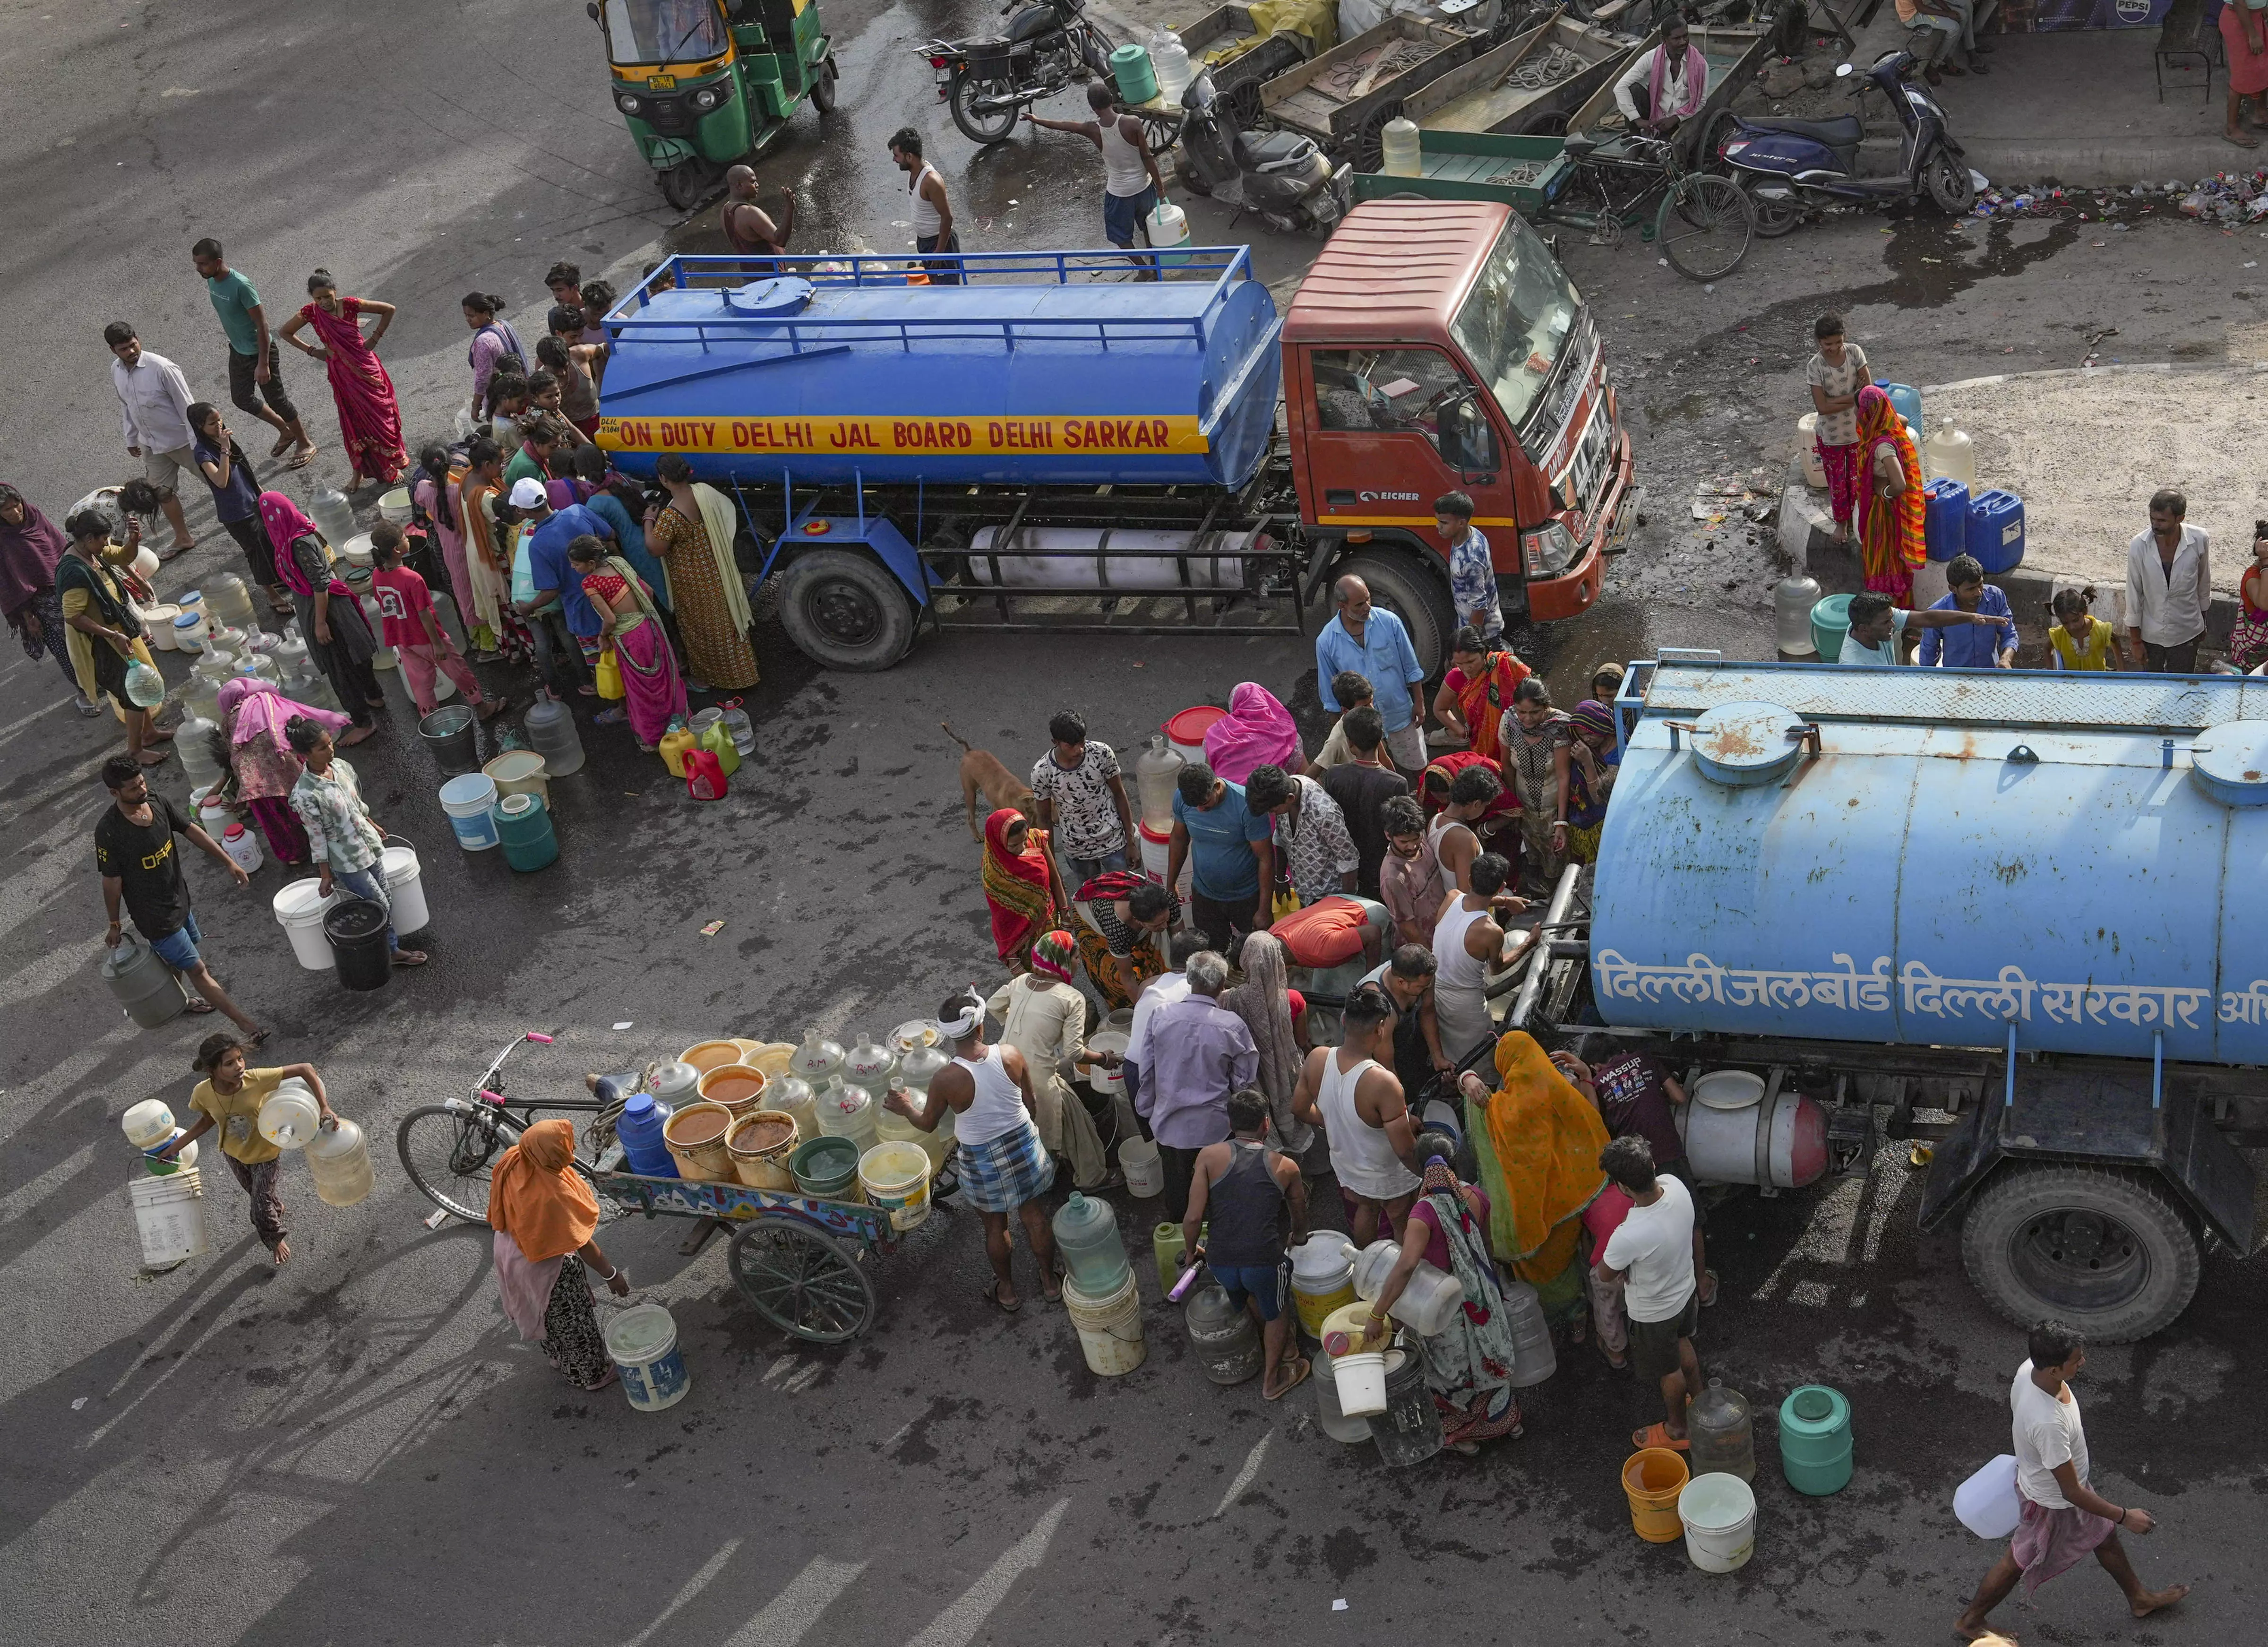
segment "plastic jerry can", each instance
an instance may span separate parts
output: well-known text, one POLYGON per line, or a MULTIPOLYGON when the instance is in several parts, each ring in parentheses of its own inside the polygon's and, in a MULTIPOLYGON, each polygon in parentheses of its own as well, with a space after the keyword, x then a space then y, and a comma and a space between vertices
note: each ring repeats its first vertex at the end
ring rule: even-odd
POLYGON ((2024 513, 2021 500, 2013 493, 1995 488, 1975 496, 1970 502, 1966 536, 1967 551, 1979 561, 1988 576, 2004 573, 2021 565, 2025 550, 2024 513))
POLYGON ((1925 539, 1928 558, 1946 562, 1968 550, 1970 490, 1964 483, 1948 476, 1930 480, 1925 487, 1925 539))
POLYGON ((682 779, 686 775, 683 763, 686 753, 695 747, 694 734, 680 726, 666 732, 659 742, 658 749, 670 776, 682 779))

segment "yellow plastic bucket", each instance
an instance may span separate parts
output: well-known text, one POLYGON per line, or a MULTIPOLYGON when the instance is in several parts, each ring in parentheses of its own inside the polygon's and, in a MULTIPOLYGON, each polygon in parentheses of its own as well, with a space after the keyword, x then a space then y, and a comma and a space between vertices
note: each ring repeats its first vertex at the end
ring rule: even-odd
POLYGON ((740 1050, 738 1041, 727 1038, 703 1041, 688 1047, 679 1055, 681 1060, 692 1066, 703 1075, 725 1065, 740 1062, 740 1050))
POLYGON ((894 1141, 877 1144, 860 1156, 858 1177, 866 1203, 888 1213, 894 1230, 908 1230, 922 1222, 929 1215, 931 1161, 926 1152, 911 1144, 894 1141))
POLYGON ((672 1116, 664 1126, 664 1141, 682 1178, 698 1181, 732 1181, 735 1175, 725 1140, 735 1118, 720 1104, 697 1103, 685 1106, 672 1116))
POLYGON ((1323 1333, 1325 1318, 1335 1311, 1355 1302, 1357 1296, 1351 1277, 1329 1292, 1313 1294, 1300 1290, 1295 1281, 1292 1290, 1300 1327, 1310 1340, 1320 1341, 1323 1333))
POLYGON ((755 1113, 761 1107, 762 1095, 769 1082, 761 1072, 736 1061, 715 1067, 703 1073, 697 1082, 698 1096, 703 1101, 721 1104, 738 1119, 755 1113))
POLYGON ((758 1109, 734 1122, 725 1134, 727 1150, 736 1178, 746 1186, 795 1193, 797 1188, 789 1162, 799 1140, 794 1118, 780 1111, 758 1109))
POLYGON ((1678 1501, 1689 1480, 1689 1468, 1684 1457, 1671 1449, 1648 1448, 1632 1454, 1623 1467, 1622 1480, 1629 1503, 1633 1530, 1644 1540, 1658 1544, 1679 1541, 1684 1537, 1684 1526, 1678 1511, 1678 1501))

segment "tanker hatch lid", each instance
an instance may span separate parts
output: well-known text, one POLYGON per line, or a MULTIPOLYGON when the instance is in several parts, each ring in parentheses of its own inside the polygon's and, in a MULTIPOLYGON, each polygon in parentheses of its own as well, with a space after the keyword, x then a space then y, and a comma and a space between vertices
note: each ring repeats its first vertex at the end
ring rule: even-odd
POLYGON ((1719 783, 1737 787, 1768 782, 1783 773, 1798 756, 1804 721, 1790 710, 1775 703, 1752 701, 1721 705, 1705 713, 1692 727, 1691 746, 1702 773, 1719 783))
POLYGON ((793 276, 769 277, 747 283, 724 293, 724 307, 732 313, 757 317, 779 318, 799 314, 812 302, 814 288, 809 280, 793 276))
POLYGON ((2239 808, 2268 806, 2268 721, 2238 720, 2213 727, 2197 737, 2191 747, 2192 773, 2200 787, 2221 804, 2239 808))

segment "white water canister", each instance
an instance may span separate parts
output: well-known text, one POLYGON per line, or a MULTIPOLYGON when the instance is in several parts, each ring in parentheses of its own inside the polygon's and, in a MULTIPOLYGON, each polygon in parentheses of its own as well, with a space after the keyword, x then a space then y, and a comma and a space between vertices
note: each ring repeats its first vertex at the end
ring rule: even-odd
POLYGON ((284 928, 299 964, 307 971, 335 971, 336 958, 322 927, 323 914, 336 895, 328 897, 321 893, 320 879, 306 878, 289 883, 276 894, 270 903, 276 921, 284 928))
POLYGON ((258 838, 240 823, 232 822, 221 832, 220 843, 230 860, 248 874, 256 872, 264 865, 264 854, 258 838))
POLYGON ((469 853, 496 848, 501 840, 491 813, 497 797, 496 783, 486 772, 470 772, 453 777, 440 787, 438 796, 443 811, 448 816, 460 846, 469 853))
POLYGON ((1708 1572, 1731 1572, 1745 1565, 1753 1556, 1756 1516, 1753 1488, 1736 1474, 1712 1472, 1691 1478, 1680 1494, 1677 1506, 1690 1559, 1697 1568, 1708 1572))
POLYGON ((209 835, 218 839, 235 821, 235 814, 226 804, 208 795, 195 797, 195 822, 209 835))
POLYGON ((1814 411, 1803 414, 1798 420, 1799 453, 1807 485, 1814 490, 1827 490, 1829 483, 1824 466, 1816 449, 1816 426, 1819 414, 1814 411))
POLYGON ((153 1270, 167 1269, 209 1250, 201 1175, 196 1168, 187 1167, 168 1176, 144 1176, 129 1185, 129 1206, 135 1220, 144 1267, 153 1270))
POLYGON ((1161 198, 1149 218, 1146 226, 1151 246, 1158 251, 1160 265, 1168 267, 1185 266, 1189 262, 1192 238, 1186 213, 1171 201, 1161 198))
MULTIPOLYGON (((1421 1259, 1388 1314, 1389 1318, 1425 1338, 1442 1332, 1463 1301, 1462 1284, 1457 1278, 1421 1259)), ((1351 1264, 1351 1280, 1356 1293, 1366 1302, 1377 1298, 1402 1254, 1398 1244, 1381 1239, 1357 1252, 1351 1264)))
POLYGON ((194 654, 202 654, 209 631, 209 620, 199 604, 195 607, 184 606, 173 622, 173 645, 168 649, 194 654))
POLYGON ((284 1079, 260 1107, 255 1126, 262 1138, 284 1149, 303 1148, 317 1134, 321 1123, 321 1110, 312 1090, 302 1078, 291 1075, 284 1079))
POLYGON ((1397 114, 1386 123, 1381 131, 1381 171, 1388 175, 1407 177, 1422 175, 1422 150, 1418 127, 1404 115, 1397 114))
POLYGON ((175 1117, 168 1105, 159 1099, 146 1099, 131 1105, 121 1117, 122 1129, 128 1141, 138 1150, 145 1150, 164 1144, 178 1129, 175 1117))
POLYGON ((2017 1460, 2011 1453, 1996 1456, 1961 1484, 1954 1495, 1954 1511, 1964 1527, 1983 1540, 1996 1541, 2011 1535, 2020 1522, 2021 1503, 2017 1487, 2017 1460))
POLYGON ((140 609, 146 636, 152 649, 172 651, 177 648, 175 624, 181 613, 179 606, 170 602, 157 602, 140 609))
POLYGON ((320 1126, 303 1147, 319 1198, 329 1206, 353 1207, 369 1196, 374 1187, 374 1175, 366 1137, 357 1124, 342 1117, 320 1126))
POLYGON ((1179 107, 1193 74, 1190 55, 1178 34, 1170 29, 1155 32, 1146 45, 1157 83, 1159 97, 1169 107, 1179 107))
POLYGON ((1944 477, 1958 481, 1974 494, 1977 489, 1974 441, 1969 434, 1960 429, 1951 413, 1942 416, 1925 443, 1921 453, 1926 481, 1944 477))
POLYGON ((421 869, 414 846, 398 836, 388 836, 388 843, 380 854, 379 868, 391 907, 391 918, 398 936, 422 932, 431 922, 429 905, 422 887, 421 869))
POLYGON ((655 1413, 674 1407, 689 1391, 690 1378, 678 1346, 674 1320, 663 1306, 647 1302, 622 1311, 605 1325, 602 1333, 609 1356, 619 1371, 621 1385, 632 1408, 655 1413))

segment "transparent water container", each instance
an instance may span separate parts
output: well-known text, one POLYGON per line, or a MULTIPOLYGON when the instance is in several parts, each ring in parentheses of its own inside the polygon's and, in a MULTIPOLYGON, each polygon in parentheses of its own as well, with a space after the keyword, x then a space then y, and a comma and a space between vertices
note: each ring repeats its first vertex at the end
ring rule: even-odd
POLYGON ((1075 1190, 1053 1216, 1051 1228, 1071 1284, 1089 1297, 1104 1298, 1116 1291, 1130 1275, 1130 1266, 1112 1207, 1101 1200, 1089 1198, 1075 1190))
POLYGON ((1416 177, 1422 174, 1421 147, 1418 127, 1404 116, 1397 115, 1385 125, 1381 132, 1382 171, 1388 175, 1416 177))
POLYGON ((1513 1280, 1504 1284, 1506 1315, 1512 1332, 1514 1355, 1512 1381, 1516 1387, 1527 1387, 1544 1382, 1557 1371, 1556 1355, 1550 1326, 1535 1289, 1523 1281, 1513 1280))
POLYGON ((284 695, 296 701, 335 713, 345 713, 328 676, 310 661, 304 660, 297 673, 288 676, 282 685, 284 695))
MULTIPOLYGON (((885 1104, 880 1108, 877 1121, 877 1136, 881 1142, 906 1142, 922 1149, 931 1161, 932 1172, 941 1170, 954 1139, 948 1124, 941 1124, 936 1132, 926 1132, 885 1104)), ((890 1078, 890 1092, 906 1094, 917 1110, 925 1101, 925 1095, 912 1090, 900 1075, 890 1078)), ((951 1113, 948 1110, 945 1115, 948 1123, 951 1113)))
POLYGON ((821 1134, 850 1139, 857 1143, 862 1154, 879 1142, 878 1119, 880 1108, 866 1088, 836 1082, 820 1095, 817 1105, 821 1134))
POLYGON ((1923 455, 1926 479, 1948 478, 1957 480, 1974 492, 1977 488, 1977 472, 1973 439, 1959 428, 1952 414, 1942 417, 1925 444, 1923 455))
POLYGON ((1173 806, 1178 776, 1186 761, 1170 747, 1163 732, 1151 735, 1147 745, 1135 759, 1134 766, 1142 823, 1159 833, 1169 831, 1174 823, 1173 806))
POLYGON ((813 1027, 806 1030, 803 1043, 791 1056, 788 1067, 790 1074, 806 1082, 814 1093, 821 1092, 828 1083, 840 1073, 844 1060, 844 1052, 840 1045, 824 1037, 820 1028, 813 1027))
POLYGON ((174 747, 193 787, 202 787, 217 784, 222 775, 212 750, 212 740, 218 728, 214 720, 194 717, 182 722, 176 730, 174 747))
POLYGON ((571 707, 563 702, 547 698, 537 699, 525 716, 525 727, 530 746, 544 757, 547 776, 555 778, 574 773, 583 767, 585 757, 571 707))
POLYGON ((249 631, 258 629, 257 615, 242 579, 233 572, 221 572, 205 580, 202 588, 210 620, 249 631))
POLYGON ((897 1072, 909 1088, 918 1092, 925 1092, 938 1073, 952 1062, 951 1053, 940 1045, 923 1045, 908 1049, 899 1059, 897 1072))
POLYGON ((1810 612, 1822 596, 1820 584, 1808 574, 1786 578, 1776 587, 1774 596, 1776 643, 1778 651, 1784 655, 1804 656, 1815 653, 1816 644, 1811 629, 1810 612))
POLYGON ((1752 1483, 1755 1474, 1752 1421, 1749 1405, 1742 1395, 1712 1377, 1706 1390, 1691 1405, 1687 1414, 1690 1450, 1690 1470, 1694 1477, 1711 1473, 1731 1473, 1752 1483))
POLYGON ((305 1153, 319 1198, 328 1205, 349 1208, 364 1200, 374 1188, 374 1178, 368 1142, 362 1128, 350 1119, 342 1118, 320 1127, 305 1147, 305 1153))
POLYGON ((887 1089, 892 1076, 899 1071, 899 1058, 888 1047, 873 1038, 861 1037, 845 1052, 843 1072, 845 1081, 865 1087, 871 1092, 887 1089))
POLYGON ((192 719, 211 724, 217 723, 220 713, 217 703, 218 683, 210 677, 192 671, 180 688, 180 700, 188 715, 192 719))
POLYGON ((246 654, 240 661, 239 674, 247 675, 280 687, 282 679, 281 671, 272 657, 255 652, 246 654))
POLYGON ((333 486, 325 484, 318 488, 309 507, 309 515, 319 532, 335 550, 355 535, 357 529, 353 507, 347 497, 333 486))
POLYGON ((1168 105, 1178 107, 1193 76, 1189 55, 1177 33, 1163 29, 1152 36, 1147 47, 1160 96, 1168 105))
MULTIPOLYGON (((1462 1285, 1455 1277, 1421 1259, 1388 1313, 1389 1318, 1426 1338, 1445 1329, 1464 1298, 1462 1285)), ((1353 1259, 1351 1276, 1358 1295, 1366 1302, 1377 1299, 1402 1254, 1398 1243, 1381 1239, 1362 1249, 1353 1259)))
POLYGON ((738 708, 727 708, 722 713, 722 723, 732 738, 738 752, 744 757, 755 753, 755 741, 751 720, 744 710, 738 708))
POLYGON ((796 1122, 799 1139, 804 1141, 819 1135, 816 1093, 810 1082, 797 1075, 790 1075, 767 1087, 764 1096, 764 1106, 790 1115, 796 1122))

